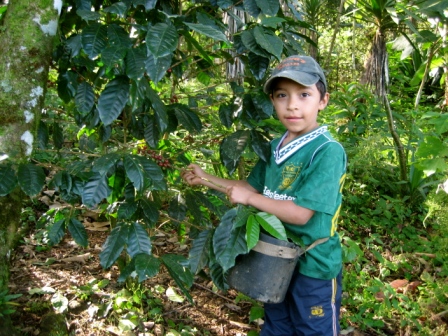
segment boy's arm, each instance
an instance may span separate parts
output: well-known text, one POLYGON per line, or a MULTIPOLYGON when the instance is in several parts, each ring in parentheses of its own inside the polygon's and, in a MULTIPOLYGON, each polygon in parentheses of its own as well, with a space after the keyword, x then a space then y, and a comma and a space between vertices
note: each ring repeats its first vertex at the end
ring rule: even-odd
POLYGON ((229 196, 229 200, 233 203, 237 203, 252 206, 258 209, 258 210, 272 214, 278 217, 281 221, 292 224, 299 225, 305 225, 311 218, 314 214, 314 211, 297 205, 291 200, 275 200, 258 193, 251 192, 246 189, 241 188, 238 184, 227 188, 227 195, 229 196))
POLYGON ((194 164, 190 164, 185 170, 181 172, 181 177, 190 185, 202 185, 216 190, 221 192, 226 193, 227 189, 234 186, 238 186, 248 191, 253 193, 257 193, 256 189, 251 186, 248 182, 221 178, 207 173, 201 169, 198 165, 194 164))

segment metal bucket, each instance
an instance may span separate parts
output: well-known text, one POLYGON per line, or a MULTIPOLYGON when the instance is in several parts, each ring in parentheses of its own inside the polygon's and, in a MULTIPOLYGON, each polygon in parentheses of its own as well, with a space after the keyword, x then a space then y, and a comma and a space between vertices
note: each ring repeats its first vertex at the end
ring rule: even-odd
POLYGON ((281 303, 284 299, 299 257, 304 251, 298 246, 292 243, 274 238, 266 234, 260 233, 260 239, 256 246, 247 254, 238 256, 235 266, 229 270, 229 274, 227 280, 230 287, 235 289, 255 300, 266 303, 281 303))

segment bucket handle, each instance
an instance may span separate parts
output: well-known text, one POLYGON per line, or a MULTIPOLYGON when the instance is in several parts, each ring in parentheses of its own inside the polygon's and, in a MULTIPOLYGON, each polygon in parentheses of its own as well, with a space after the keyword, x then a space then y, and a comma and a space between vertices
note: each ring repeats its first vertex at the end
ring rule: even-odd
POLYGON ((298 257, 316 246, 327 241, 330 238, 326 237, 327 238, 322 238, 315 241, 304 250, 300 248, 292 248, 271 244, 260 240, 255 246, 252 250, 269 256, 282 258, 287 259, 294 259, 298 257))

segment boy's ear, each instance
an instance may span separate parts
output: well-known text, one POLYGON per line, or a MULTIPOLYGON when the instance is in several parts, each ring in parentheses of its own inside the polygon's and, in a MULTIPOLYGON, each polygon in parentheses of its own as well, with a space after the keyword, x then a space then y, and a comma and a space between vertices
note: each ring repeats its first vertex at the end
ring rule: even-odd
POLYGON ((324 95, 324 96, 320 101, 319 106, 319 110, 323 110, 328 104, 330 96, 328 92, 327 91, 324 95))

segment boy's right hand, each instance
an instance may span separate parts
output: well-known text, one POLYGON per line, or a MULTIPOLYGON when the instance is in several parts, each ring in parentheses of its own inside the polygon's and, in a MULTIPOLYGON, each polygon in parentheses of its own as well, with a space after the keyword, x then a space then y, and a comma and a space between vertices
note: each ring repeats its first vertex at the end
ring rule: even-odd
POLYGON ((206 177, 206 173, 197 165, 195 164, 191 164, 186 168, 181 170, 181 176, 183 180, 187 183, 192 186, 195 185, 202 185, 203 183, 203 179, 201 179, 206 177))

